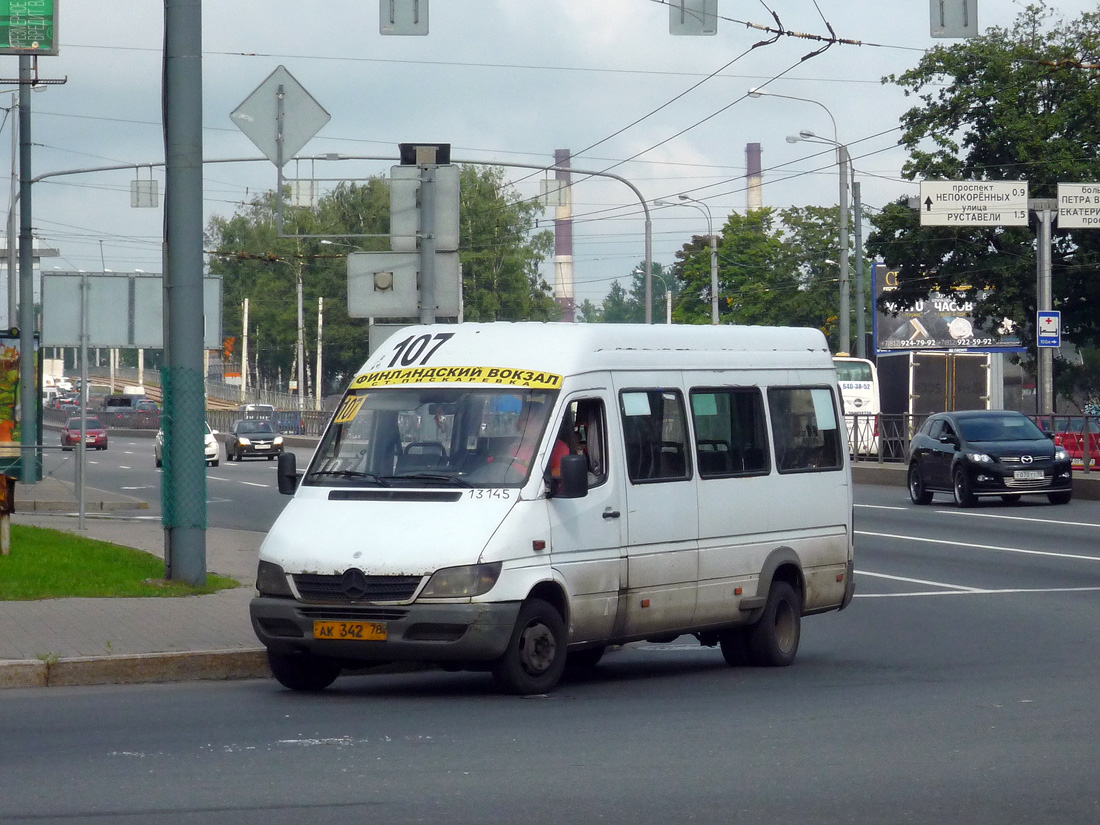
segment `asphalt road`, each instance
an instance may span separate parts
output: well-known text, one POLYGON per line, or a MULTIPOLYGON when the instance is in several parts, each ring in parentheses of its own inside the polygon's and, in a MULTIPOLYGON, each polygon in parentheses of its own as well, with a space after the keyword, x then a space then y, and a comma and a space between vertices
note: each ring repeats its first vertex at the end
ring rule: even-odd
MULTIPOLYGON (((220 459, 218 467, 206 467, 208 523, 212 527, 267 531, 291 497, 280 495, 277 490, 275 461, 260 459, 226 462, 224 445, 220 444, 220 459)), ((86 479, 89 487, 118 491, 147 502, 149 509, 141 515, 154 519, 160 518, 162 470, 155 467, 152 436, 111 433, 107 451, 89 451, 86 479)), ((44 472, 70 482, 75 480, 75 452, 53 448, 46 451, 44 457, 44 472)), ((294 448, 300 467, 304 467, 313 453, 311 448, 294 448)), ((55 443, 47 433, 47 444, 55 443)))
POLYGON ((7 691, 0 703, 0 822, 71 823, 400 823, 787 823, 1080 823, 1100 821, 1100 689, 1100 507, 1097 503, 993 505, 962 511, 944 503, 916 509, 901 488, 857 487, 857 598, 846 612, 805 618, 799 660, 789 669, 729 669, 717 650, 702 648, 685 638, 668 645, 638 644, 610 653, 592 677, 568 679, 548 697, 499 696, 486 674, 430 672, 344 677, 322 695, 291 694, 272 681, 7 691))

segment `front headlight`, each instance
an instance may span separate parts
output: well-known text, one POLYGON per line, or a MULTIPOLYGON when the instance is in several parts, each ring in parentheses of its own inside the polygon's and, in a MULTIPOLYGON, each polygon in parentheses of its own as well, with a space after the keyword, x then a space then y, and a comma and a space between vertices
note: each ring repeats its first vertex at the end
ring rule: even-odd
POLYGON ((488 592, 495 584, 501 571, 502 563, 493 563, 446 568, 436 571, 420 595, 421 598, 464 598, 480 596, 488 592))
POLYGON ((993 460, 988 454, 972 452, 967 454, 967 457, 972 461, 979 463, 992 463, 993 460))
POLYGON ((238 440, 239 445, 245 447, 250 446, 250 440, 246 437, 240 436, 238 440))
POLYGON ((283 597, 293 597, 286 575, 281 566, 271 562, 260 560, 258 566, 256 584, 256 589, 260 595, 283 597))
POLYGON ((1063 448, 1058 448, 1060 449, 1056 449, 1054 456, 1055 460, 1062 461, 1069 460, 1070 458, 1068 451, 1063 448))

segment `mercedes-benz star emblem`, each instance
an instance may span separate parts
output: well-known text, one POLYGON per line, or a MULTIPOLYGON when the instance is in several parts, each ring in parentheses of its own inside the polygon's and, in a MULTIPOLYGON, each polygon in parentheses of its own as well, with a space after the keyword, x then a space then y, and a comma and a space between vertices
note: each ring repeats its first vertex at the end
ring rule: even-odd
POLYGON ((350 600, 358 600, 363 598, 367 592, 367 582, 366 577, 362 570, 355 568, 350 568, 346 570, 341 579, 341 585, 344 595, 350 600))
POLYGON ((1033 456, 1029 455, 1022 455, 1020 461, 1024 464, 1029 464, 1033 462, 1033 456))

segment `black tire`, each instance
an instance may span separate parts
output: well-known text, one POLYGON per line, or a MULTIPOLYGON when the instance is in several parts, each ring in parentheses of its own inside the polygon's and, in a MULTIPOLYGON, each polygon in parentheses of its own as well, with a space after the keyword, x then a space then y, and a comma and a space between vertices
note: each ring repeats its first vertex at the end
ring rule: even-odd
POLYGON ((210 463, 211 468, 212 467, 218 467, 219 465, 219 460, 217 459, 213 459, 210 463))
POLYGON ((736 627, 719 632, 719 644, 725 662, 732 667, 739 667, 751 663, 748 627, 736 627))
POLYGON ((1050 503, 1056 505, 1064 505, 1069 503, 1072 498, 1072 490, 1067 490, 1063 491, 1052 492, 1047 494, 1050 503))
POLYGON ((530 599, 521 608, 506 651, 493 667, 493 675, 501 687, 515 694, 529 695, 549 692, 558 682, 564 669, 567 657, 566 644, 566 627, 560 614, 552 605, 540 599, 530 599))
POLYGON ((162 466, 162 460, 159 458, 155 457, 155 467, 157 468, 161 468, 162 466))
POLYGON ((600 645, 600 646, 588 648, 580 650, 568 652, 566 660, 566 668, 573 670, 590 670, 596 667, 603 657, 606 651, 606 646, 600 645))
POLYGON ((792 586, 785 581, 772 581, 763 614, 759 621, 748 629, 749 654, 751 663, 758 666, 773 667, 785 667, 793 663, 798 648, 800 637, 801 599, 792 586))
POLYGON ((965 473, 962 469, 956 469, 953 474, 953 493, 955 502, 958 506, 963 508, 973 506, 975 502, 975 497, 971 491, 969 483, 965 473))
POLYGON ((908 471, 907 482, 910 497, 913 503, 919 505, 928 505, 932 500, 933 494, 926 489, 917 462, 911 463, 908 471))
POLYGON ((268 649, 267 654, 269 666, 273 675, 280 684, 291 690, 305 692, 317 692, 325 689, 340 675, 341 667, 336 662, 307 654, 293 655, 276 653, 268 649))

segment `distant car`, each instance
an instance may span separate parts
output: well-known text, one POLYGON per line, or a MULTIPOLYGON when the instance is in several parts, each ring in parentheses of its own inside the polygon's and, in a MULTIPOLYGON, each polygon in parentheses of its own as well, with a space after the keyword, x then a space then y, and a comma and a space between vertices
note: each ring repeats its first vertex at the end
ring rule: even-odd
MULTIPOLYGON (((85 420, 85 449, 107 450, 108 446, 108 434, 98 419, 89 415, 85 420)), ((61 431, 60 439, 62 450, 66 451, 71 450, 80 444, 81 434, 81 420, 78 416, 68 419, 61 431)))
POLYGON ((929 417, 912 439, 907 479, 910 497, 915 504, 929 504, 935 491, 950 492, 959 507, 971 506, 980 497, 998 496, 1006 502, 1015 502, 1024 494, 1046 494, 1052 504, 1068 504, 1072 495, 1072 471, 1069 453, 1059 446, 1026 416, 1014 411, 978 410, 938 413, 929 417))
POLYGON ((159 405, 154 401, 150 399, 143 399, 136 402, 133 407, 135 412, 151 412, 156 413, 160 411, 159 405))
POLYGON ((236 420, 225 437, 226 460, 231 461, 235 459, 239 461, 251 456, 267 457, 270 461, 283 452, 283 439, 268 419, 245 419, 236 420))
MULTIPOLYGON (((204 423, 205 428, 204 443, 204 454, 207 465, 214 467, 219 466, 219 450, 216 438, 217 431, 211 429, 208 423, 204 423)), ((157 433, 154 443, 154 455, 155 465, 158 469, 163 465, 164 433, 162 427, 157 433)))

